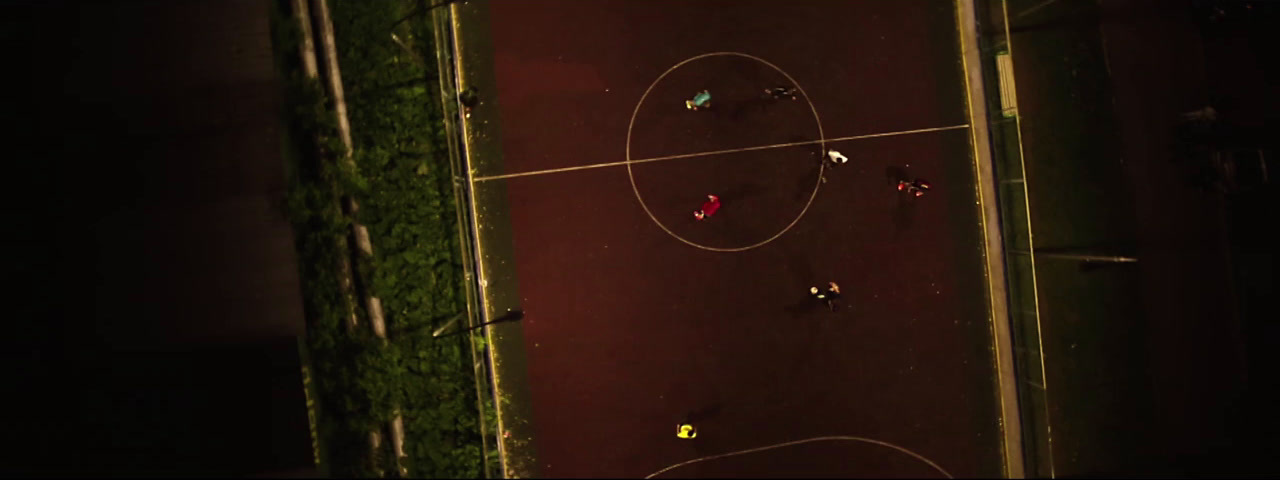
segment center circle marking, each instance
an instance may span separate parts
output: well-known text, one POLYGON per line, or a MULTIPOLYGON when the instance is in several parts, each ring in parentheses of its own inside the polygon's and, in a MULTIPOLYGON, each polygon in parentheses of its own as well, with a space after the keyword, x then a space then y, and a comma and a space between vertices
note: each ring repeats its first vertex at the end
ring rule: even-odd
POLYGON ((688 245, 705 250, 721 252, 741 252, 765 245, 779 238, 797 224, 811 206, 820 188, 826 165, 825 159, 819 158, 820 166, 812 193, 799 214, 782 229, 770 237, 757 243, 745 246, 728 248, 703 245, 682 237, 661 222, 648 207, 638 189, 632 167, 631 146, 632 132, 638 112, 652 89, 668 75, 679 68, 694 61, 715 56, 734 56, 746 58, 762 63, 784 76, 802 95, 809 106, 819 130, 819 145, 825 154, 825 138, 821 121, 814 105, 805 91, 788 73, 770 62, 763 59, 746 53, 725 51, 708 53, 691 57, 672 66, 651 83, 637 103, 628 126, 626 148, 626 163, 628 175, 635 195, 641 206, 652 221, 670 236, 688 245))
POLYGON ((644 477, 646 479, 651 479, 670 471, 694 464, 731 457, 755 453, 809 443, 837 441, 858 442, 885 447, 907 455, 921 462, 948 479, 955 478, 951 473, 923 455, 901 446, 884 441, 864 437, 843 435, 809 438, 731 452, 701 457, 671 465, 644 477))

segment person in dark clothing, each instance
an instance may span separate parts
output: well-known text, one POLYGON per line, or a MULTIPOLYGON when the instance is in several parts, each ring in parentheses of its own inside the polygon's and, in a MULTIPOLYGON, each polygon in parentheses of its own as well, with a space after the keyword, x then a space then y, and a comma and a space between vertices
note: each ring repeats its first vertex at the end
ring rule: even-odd
POLYGON ((789 98, 792 100, 797 100, 797 89, 794 87, 777 86, 769 89, 765 89, 765 94, 776 100, 777 99, 789 98))
POLYGON ((478 90, 475 86, 469 86, 459 93, 459 100, 463 107, 463 110, 465 117, 469 118, 472 110, 479 102, 478 90))
POLYGON ((816 286, 810 288, 810 293, 817 299, 825 303, 831 311, 835 311, 835 302, 842 296, 838 285, 834 282, 829 282, 827 287, 824 290, 816 286))

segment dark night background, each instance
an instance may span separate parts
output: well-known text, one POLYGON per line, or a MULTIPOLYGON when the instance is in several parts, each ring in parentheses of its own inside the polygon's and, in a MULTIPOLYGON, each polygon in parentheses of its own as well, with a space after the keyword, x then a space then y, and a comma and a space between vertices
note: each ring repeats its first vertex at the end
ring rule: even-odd
MULTIPOLYGON (((297 350, 304 325, 292 236, 283 207, 285 169, 281 154, 280 82, 273 69, 267 1, 118 1, 88 2, 0 0, 0 35, 6 56, 0 73, 7 187, 5 205, 9 310, 5 333, 5 445, 0 463, 4 475, 305 475, 314 471, 297 350)), ((1274 469, 1277 386, 1275 371, 1278 333, 1272 306, 1274 251, 1274 192, 1270 189, 1231 201, 1228 212, 1236 301, 1222 311, 1237 311, 1245 344, 1226 354, 1244 357, 1250 371, 1239 386, 1190 385, 1208 399, 1221 387, 1243 392, 1229 403, 1233 425, 1204 440, 1204 457, 1190 460, 1208 471, 1221 462, 1246 462, 1242 469, 1274 469)), ((1185 28, 1211 28, 1203 49, 1216 93, 1236 105, 1273 105, 1276 98, 1275 16, 1231 24, 1186 23, 1185 28)), ((1273 139, 1277 118, 1273 110, 1263 112, 1259 126, 1273 139)))
POLYGON ((7 54, 3 83, 7 166, 6 216, 11 305, 4 352, 6 412, 3 471, 23 474, 164 475, 176 473, 229 476, 305 473, 314 469, 297 348, 304 326, 293 241, 283 206, 285 169, 281 154, 280 90, 272 58, 267 1, 98 2, 0 1, 0 30, 7 54))

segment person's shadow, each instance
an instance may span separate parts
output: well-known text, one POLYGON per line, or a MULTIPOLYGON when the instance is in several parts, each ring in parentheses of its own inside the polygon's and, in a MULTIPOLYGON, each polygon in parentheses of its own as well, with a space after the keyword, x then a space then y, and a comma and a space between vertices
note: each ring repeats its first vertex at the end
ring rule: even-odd
POLYGON ((754 97, 734 102, 734 106, 730 112, 729 117, 732 121, 738 121, 742 119, 747 115, 753 113, 766 113, 773 100, 760 97, 754 97))
POLYGON ((819 152, 816 160, 809 160, 810 167, 806 169, 802 175, 798 177, 794 189, 796 201, 804 201, 811 197, 813 193, 815 183, 825 183, 824 179, 818 178, 819 175, 825 176, 828 173, 825 162, 825 152, 819 152))
POLYGON ((815 312, 824 311, 828 309, 826 304, 814 298, 812 294, 805 290, 802 300, 797 294, 797 300, 784 306, 783 310, 793 318, 800 318, 810 315, 815 312))
POLYGON ((910 179, 905 169, 905 168, 897 166, 890 166, 885 168, 885 176, 888 185, 895 186, 901 181, 909 181, 910 179))
MULTIPOLYGON (((695 428, 720 415, 723 406, 723 402, 716 402, 707 406, 688 413, 685 417, 683 423, 694 425, 695 428)), ((695 438, 692 445, 697 456, 704 457, 709 455, 718 450, 717 445, 719 442, 712 436, 701 435, 695 438), (707 440, 712 440, 712 444, 708 445, 707 440)))
POLYGON ((892 214, 892 219, 895 229, 895 239, 911 228, 914 222, 915 197, 897 192, 896 187, 901 181, 910 181, 910 178, 904 168, 895 166, 886 167, 885 174, 887 185, 894 188, 893 192, 897 193, 897 201, 892 214))
POLYGON ((766 191, 766 188, 761 184, 754 182, 737 183, 732 187, 724 190, 718 195, 722 202, 733 203, 738 203, 747 198, 758 195, 766 191))
POLYGON ((695 426, 706 421, 714 418, 720 414, 724 406, 723 402, 716 402, 699 409, 687 413, 684 419, 684 423, 695 425, 695 426))
POLYGON ((898 197, 892 216, 895 232, 895 241, 900 236, 910 230, 914 223, 916 198, 902 193, 898 197))

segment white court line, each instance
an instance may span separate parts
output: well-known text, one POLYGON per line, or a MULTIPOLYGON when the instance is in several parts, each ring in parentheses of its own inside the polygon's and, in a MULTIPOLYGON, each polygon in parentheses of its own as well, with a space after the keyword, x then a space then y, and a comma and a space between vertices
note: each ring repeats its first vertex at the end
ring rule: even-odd
MULTIPOLYGON (((1052 425, 1048 421, 1050 409, 1049 405, 1050 401, 1045 363, 1043 338, 1039 300, 1034 234, 1030 204, 1029 186, 1026 180, 1026 169, 1025 154, 1022 139, 1024 135, 1021 121, 1022 115, 1015 116, 1020 169, 1023 180, 1022 185, 1025 220, 1027 227, 1027 239, 1033 297, 1033 305, 1035 310, 1036 330, 1041 384, 1037 385, 1043 392, 1043 414, 1045 419, 1045 432, 1046 452, 1049 470, 1049 478, 1056 478, 1056 467, 1054 461, 1052 425)), ((1014 48, 1009 23, 1009 16, 1007 0, 1003 0, 1001 5, 1006 43, 1009 55, 1010 66, 1014 66, 1014 48)), ((1010 78, 1016 80, 1013 73, 1017 70, 1010 68, 1010 78)))
POLYGON ((1021 12, 1015 15, 1015 18, 1020 18, 1035 12, 1054 3, 1055 3, 1059 0, 1046 0, 1021 12))
POLYGON ((839 436, 830 436, 818 437, 781 443, 720 454, 701 457, 671 465, 646 476, 645 479, 650 479, 672 470, 693 464, 723 458, 747 454, 803 444, 824 441, 848 441, 861 442, 886 447, 908 455, 924 463, 947 478, 954 478, 952 474, 931 460, 911 450, 888 442, 863 437, 843 435, 839 436))
MULTIPOLYGON (((819 144, 824 140, 809 140, 810 141, 794 142, 713 151, 655 157, 624 161, 603 163, 515 173, 471 178, 473 183, 485 181, 574 171, 627 165, 696 157, 791 147, 796 146, 819 144)), ((844 141, 944 131, 968 128, 969 123, 957 125, 859 135, 835 138, 825 140, 827 144, 844 141)))
POLYGON ((992 335, 1000 414, 1005 478, 1025 478, 1026 457, 1023 447, 1023 427, 1017 379, 1008 300, 1008 280, 1006 274, 1005 239, 999 224, 1000 212, 996 195, 997 187, 991 180, 996 178, 988 129, 986 101, 988 97, 982 74, 978 27, 975 0, 956 0, 955 5, 969 117, 973 126, 970 130, 977 190, 976 195, 984 238, 985 276, 987 283, 990 327, 992 335))
POLYGON ((662 223, 646 205, 637 185, 633 167, 632 144, 633 131, 637 115, 652 89, 669 74, 682 66, 694 61, 715 56, 734 56, 750 59, 768 66, 786 78, 789 85, 793 85, 804 99, 814 117, 818 132, 818 145, 825 153, 827 140, 820 116, 811 98, 797 80, 780 67, 762 58, 750 54, 739 52, 724 51, 707 53, 688 58, 667 69, 664 73, 654 80, 641 96, 634 110, 628 126, 625 155, 627 172, 634 193, 641 207, 654 223, 668 234, 684 243, 706 251, 727 252, 739 252, 756 248, 772 242, 790 230, 806 213, 816 197, 825 178, 826 162, 819 157, 820 165, 814 183, 814 187, 805 205, 794 219, 781 230, 763 241, 751 245, 729 248, 705 246, 682 237, 662 223))
MULTIPOLYGON (((480 318, 482 322, 490 317, 489 309, 493 304, 488 296, 483 249, 484 244, 478 223, 479 215, 473 192, 468 205, 472 221, 468 222, 474 241, 475 271, 480 298, 480 318)), ((455 1, 449 7, 453 51, 455 83, 456 88, 460 89, 471 80, 466 74, 463 50, 463 41, 459 33, 463 29, 459 21, 461 6, 455 1)), ((505 397, 502 386, 504 380, 498 368, 501 364, 499 356, 495 348, 485 348, 489 362, 492 366, 490 382, 494 398, 500 399, 505 397)), ((469 124, 464 120, 459 123, 465 155, 464 161, 467 168, 466 174, 471 186, 474 182, 473 171, 470 167, 473 149, 469 124)), ((506 440, 501 437, 496 440, 498 456, 503 478, 514 478, 506 440)), ((507 432, 504 421, 507 417, 502 401, 495 400, 493 404, 496 427, 499 432, 507 432)), ((485 345, 494 345, 494 325, 488 324, 483 327, 485 345)), ((463 108, 460 99, 455 99, 460 112, 463 108)))

